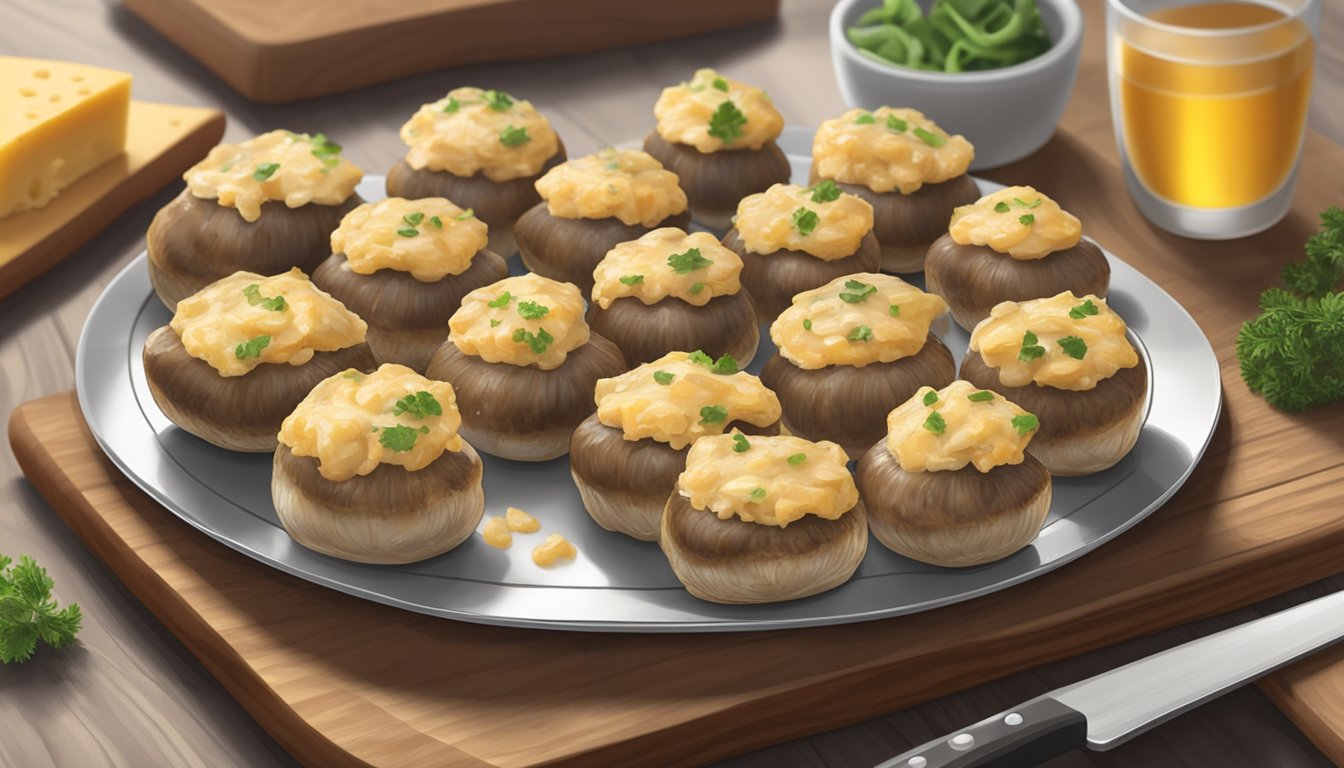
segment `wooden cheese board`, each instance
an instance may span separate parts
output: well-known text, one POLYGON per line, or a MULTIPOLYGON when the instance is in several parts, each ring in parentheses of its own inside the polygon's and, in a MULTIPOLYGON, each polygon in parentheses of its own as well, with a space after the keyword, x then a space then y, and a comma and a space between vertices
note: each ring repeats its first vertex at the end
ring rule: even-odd
POLYGON ((173 181, 208 152, 222 138, 226 119, 219 110, 132 101, 128 119, 126 154, 98 168, 65 189, 45 207, 0 219, 0 300, 77 250, 132 206, 148 198, 173 181))
POLYGON ((395 3, 313 3, 304 0, 125 0, 123 4, 246 97, 262 103, 284 103, 359 88, 434 69, 493 61, 513 61, 601 50, 693 35, 767 20, 778 14, 779 0, 681 0, 676 3, 641 3, 636 8, 624 0, 407 0, 395 3))

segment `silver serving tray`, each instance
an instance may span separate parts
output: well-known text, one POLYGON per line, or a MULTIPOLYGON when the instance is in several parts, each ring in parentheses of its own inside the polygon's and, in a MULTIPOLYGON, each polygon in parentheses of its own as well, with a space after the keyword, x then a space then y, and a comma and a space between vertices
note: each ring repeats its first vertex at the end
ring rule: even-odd
MULTIPOLYGON (((585 513, 564 458, 541 464, 518 463, 483 455, 487 517, 516 505, 542 520, 540 534, 517 534, 511 550, 492 549, 476 535, 449 554, 408 566, 363 566, 319 554, 294 543, 280 527, 270 499, 271 456, 227 452, 172 426, 148 393, 140 353, 146 336, 171 318, 151 290, 143 254, 114 279, 92 310, 79 341, 76 377, 80 404, 93 434, 111 460, 139 487, 188 524, 237 551, 287 573, 359 597, 413 611, 470 622, 545 629, 666 633, 779 629, 866 621, 931 609, 994 592, 1058 568, 1122 533, 1161 506, 1186 480, 1206 448, 1218 418, 1221 401, 1220 373, 1213 349, 1194 321, 1172 297, 1129 265, 1108 253, 1113 272, 1109 302, 1127 321, 1150 372, 1150 404, 1146 422, 1134 452, 1112 469, 1084 478, 1055 478, 1052 510, 1035 543, 1003 561, 968 569, 944 569, 894 555, 875 541, 851 582, 816 597, 774 605, 724 606, 698 601, 681 588, 657 546, 600 529, 585 513), (576 561, 546 571, 531 563, 530 550, 552 531, 574 540, 579 553, 576 561)), ((812 132, 789 127, 778 142, 792 161, 795 181, 806 183, 812 132)), ((968 335, 955 326, 940 335, 960 361, 968 335)), ((365 200, 383 198, 383 178, 370 176, 358 188, 365 200)), ((754 373, 775 350, 764 332, 754 373)), ((982 191, 999 186, 980 181, 982 191)))

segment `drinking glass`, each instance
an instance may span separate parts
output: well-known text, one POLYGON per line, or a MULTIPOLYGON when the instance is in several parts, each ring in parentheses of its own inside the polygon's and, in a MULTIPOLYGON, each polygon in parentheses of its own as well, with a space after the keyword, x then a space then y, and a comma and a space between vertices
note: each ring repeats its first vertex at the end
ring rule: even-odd
POLYGON ((1305 133, 1321 0, 1107 0, 1107 53, 1112 114, 1122 166, 1130 193, 1142 213, 1157 226, 1182 236, 1212 240, 1242 237, 1266 229, 1283 218, 1290 205, 1305 133))

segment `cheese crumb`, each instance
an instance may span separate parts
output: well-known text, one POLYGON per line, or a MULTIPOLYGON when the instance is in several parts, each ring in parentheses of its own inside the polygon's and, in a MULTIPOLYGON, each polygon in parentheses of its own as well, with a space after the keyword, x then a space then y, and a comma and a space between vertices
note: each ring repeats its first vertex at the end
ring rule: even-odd
POLYGON ((497 549, 508 549, 512 543, 512 536, 505 518, 497 516, 488 518, 482 530, 482 537, 486 544, 497 549))
POLYGON ((539 521, 528 513, 514 506, 509 506, 506 511, 506 517, 507 527, 510 531, 526 533, 531 533, 540 530, 541 525, 539 521))
POLYGON ((577 555, 577 551, 573 544, 559 534, 550 534, 542 544, 534 548, 532 555, 533 562, 540 567, 549 568, 553 566, 560 560, 573 560, 577 555))

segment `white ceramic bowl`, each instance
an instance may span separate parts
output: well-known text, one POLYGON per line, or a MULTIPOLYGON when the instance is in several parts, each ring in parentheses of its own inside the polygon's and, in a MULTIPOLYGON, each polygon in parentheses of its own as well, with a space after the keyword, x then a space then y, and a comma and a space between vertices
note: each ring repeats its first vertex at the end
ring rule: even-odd
POLYGON ((872 109, 882 106, 917 108, 950 133, 963 135, 976 147, 972 170, 1001 166, 1033 153, 1050 139, 1074 87, 1081 50, 1083 22, 1076 0, 1037 0, 1043 23, 1052 42, 1050 50, 1024 63, 1000 69, 953 74, 925 71, 883 64, 862 55, 848 40, 845 33, 865 11, 880 5, 880 0, 839 0, 830 15, 829 32, 833 65, 843 100, 850 106, 872 109))

